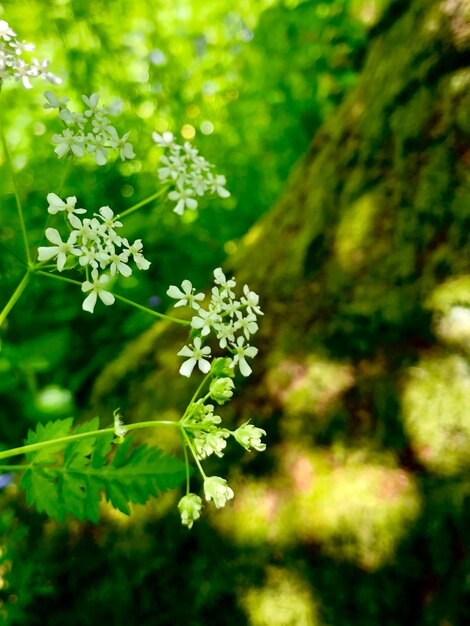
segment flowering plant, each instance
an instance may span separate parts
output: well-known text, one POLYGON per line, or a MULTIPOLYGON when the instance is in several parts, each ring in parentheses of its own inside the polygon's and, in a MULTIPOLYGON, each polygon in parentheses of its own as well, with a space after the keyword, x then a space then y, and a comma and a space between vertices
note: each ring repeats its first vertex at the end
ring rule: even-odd
MULTIPOLYGON (((128 514, 132 503, 142 503, 166 489, 174 488, 186 480, 186 492, 178 504, 182 523, 190 528, 200 516, 203 504, 202 497, 190 491, 191 468, 189 462, 191 455, 202 477, 204 499, 221 509, 235 495, 223 477, 206 475, 201 462, 211 455, 221 457, 231 437, 247 450, 265 450, 261 438, 266 432, 246 422, 233 431, 222 425, 222 417, 215 414, 215 405, 222 406, 233 397, 236 371, 246 378, 252 372, 250 361, 259 351, 249 343, 258 329, 258 318, 262 315, 258 295, 244 284, 241 296, 236 295, 236 281, 217 267, 214 271, 214 282, 209 299, 186 278, 180 286, 170 285, 166 294, 176 301, 174 307, 189 307, 191 319, 187 320, 160 313, 115 292, 113 286, 115 277, 129 278, 135 272, 148 270, 151 263, 145 256, 142 238, 130 242, 125 236, 125 217, 155 201, 167 199, 174 203, 174 212, 179 215, 198 208, 198 199, 207 194, 223 199, 229 196, 225 176, 213 173, 214 167, 189 142, 179 145, 171 132, 153 133, 153 139, 165 152, 160 159, 158 177, 162 186, 156 193, 119 213, 105 205, 90 212, 81 206, 77 196, 62 197, 60 188, 51 189, 44 202, 49 220, 44 233, 47 243, 32 253, 25 216, 5 135, 0 126, 0 135, 5 161, 13 183, 25 254, 25 274, 0 313, 0 328, 33 279, 42 278, 64 281, 77 286, 83 296, 82 309, 93 315, 96 306, 110 306, 119 301, 161 319, 187 326, 190 339, 177 353, 183 360, 178 373, 188 378, 200 372, 203 377, 180 419, 176 421, 153 420, 126 424, 117 408, 109 427, 101 428, 98 418, 74 427, 73 418, 45 422, 29 433, 23 446, 0 452, 0 461, 25 454, 28 464, 0 466, 1 471, 23 473, 20 485, 26 492, 28 503, 50 516, 62 520, 68 515, 97 521, 102 493, 113 506, 128 514), (163 426, 176 428, 180 435, 184 454, 184 462, 144 445, 133 447, 131 435, 133 430, 163 426), (226 356, 214 356, 212 338, 217 350, 226 356)), ((76 113, 70 109, 68 98, 46 91, 44 108, 57 111, 64 128, 51 137, 57 157, 72 160, 92 157, 97 166, 103 166, 115 155, 122 160, 132 160, 135 155, 129 132, 120 135, 110 118, 119 114, 115 106, 99 106, 99 94, 82 95, 84 110, 76 113)), ((23 52, 33 50, 34 46, 20 41, 6 21, 0 22, 0 86, 9 79, 19 80, 24 88, 32 88, 31 80, 38 77, 58 85, 61 80, 47 70, 48 62, 24 61, 23 52)))

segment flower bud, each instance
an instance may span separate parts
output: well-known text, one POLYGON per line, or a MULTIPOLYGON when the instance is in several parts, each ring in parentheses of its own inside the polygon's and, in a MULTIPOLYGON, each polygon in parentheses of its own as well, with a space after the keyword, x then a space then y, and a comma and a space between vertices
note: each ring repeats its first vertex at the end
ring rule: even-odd
POLYGON ((226 502, 234 497, 234 492, 227 484, 226 480, 220 477, 215 476, 209 477, 204 480, 204 489, 205 497, 207 501, 213 500, 216 508, 221 508, 225 506, 226 502))
POLYGON ((237 442, 249 452, 252 448, 259 451, 264 451, 267 445, 261 442, 261 437, 267 433, 263 430, 248 423, 245 423, 236 430, 233 434, 237 442))
POLYGON ((233 363, 231 358, 220 357, 213 360, 211 366, 211 373, 212 377, 216 378, 223 377, 234 377, 233 363))
POLYGON ((182 524, 188 526, 189 529, 192 528, 194 521, 200 517, 200 512, 202 508, 202 499, 198 495, 190 493, 183 497, 181 499, 178 505, 178 508, 180 512, 182 524))
POLYGON ((223 405, 232 397, 233 393, 234 384, 231 378, 225 377, 223 378, 217 378, 213 379, 210 385, 210 395, 211 399, 215 400, 219 405, 223 405))

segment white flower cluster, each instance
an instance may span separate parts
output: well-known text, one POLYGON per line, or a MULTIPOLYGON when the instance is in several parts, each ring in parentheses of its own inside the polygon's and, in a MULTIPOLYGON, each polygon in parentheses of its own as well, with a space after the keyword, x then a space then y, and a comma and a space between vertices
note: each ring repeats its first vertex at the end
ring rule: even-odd
POLYGON ((142 255, 143 245, 140 239, 131 244, 116 232, 123 224, 116 219, 112 210, 106 206, 100 208, 98 213, 91 218, 78 218, 87 212, 84 208, 76 208, 77 198, 73 196, 63 200, 54 193, 49 193, 47 199, 49 204, 48 212, 53 215, 62 212, 66 215, 71 228, 66 240, 63 240, 58 230, 54 228, 46 228, 45 235, 52 246, 38 248, 38 261, 56 260, 58 272, 63 271, 68 260, 73 259, 78 260, 79 265, 87 270, 87 278, 82 285, 82 291, 89 294, 84 300, 82 308, 92 314, 98 297, 106 305, 114 304, 115 297, 106 289, 110 278, 107 274, 99 274, 104 270, 108 270, 111 276, 118 274, 128 278, 133 271, 128 264, 132 259, 139 270, 147 270, 151 263, 142 255), (87 279, 89 269, 91 279, 87 279))
POLYGON ((249 376, 252 370, 246 358, 252 358, 257 355, 258 349, 248 344, 250 337, 258 331, 257 317, 263 314, 259 306, 259 296, 245 285, 243 289, 243 295, 239 300, 235 299, 236 280, 227 278, 220 267, 214 271, 214 281, 215 285, 212 289, 210 301, 206 309, 199 304, 204 301, 205 297, 203 293, 196 293, 189 280, 184 280, 180 288, 174 285, 170 286, 167 293, 170 297, 176 299, 175 307, 189 306, 196 311, 191 320, 192 328, 200 332, 200 336, 195 337, 192 347, 184 346, 177 355, 189 358, 181 365, 180 373, 189 378, 196 364, 202 373, 210 372, 211 347, 202 345, 203 339, 213 332, 218 339, 220 348, 227 349, 233 356, 233 364, 238 366, 243 376, 249 376))
POLYGON ((215 167, 197 152, 199 151, 187 141, 182 145, 177 144, 172 132, 165 132, 161 135, 155 132, 151 135, 158 146, 168 149, 169 154, 161 157, 158 174, 161 181, 173 184, 177 188, 168 193, 168 198, 176 203, 174 210, 177 214, 182 215, 186 209, 195 210, 199 204, 197 198, 209 194, 217 195, 222 198, 230 197, 230 192, 225 188, 226 180, 225 176, 213 174, 211 170, 215 167))
POLYGON ((0 88, 3 81, 12 78, 17 81, 21 81, 23 86, 28 89, 33 88, 30 79, 40 77, 44 80, 54 84, 60 84, 62 80, 47 70, 49 61, 40 61, 34 57, 30 64, 22 58, 23 52, 32 52, 35 48, 34 44, 19 40, 16 34, 5 20, 0 20, 0 88))
POLYGON ((111 151, 117 152, 122 160, 131 159, 135 157, 132 144, 128 142, 129 132, 120 137, 116 129, 110 121, 110 115, 115 115, 116 111, 112 107, 98 106, 100 96, 95 92, 88 97, 83 94, 82 99, 87 108, 83 113, 75 113, 68 108, 69 98, 64 97, 59 100, 51 91, 45 91, 45 97, 47 101, 43 108, 58 109, 60 118, 66 126, 62 133, 53 135, 52 141, 56 146, 55 151, 60 159, 69 153, 81 159, 86 153, 93 154, 97 165, 106 165, 111 151))
MULTIPOLYGON (((213 454, 219 457, 223 456, 227 444, 227 440, 231 435, 243 447, 249 451, 253 449, 264 452, 267 445, 260 440, 267 433, 262 429, 256 427, 247 422, 242 425, 233 432, 221 426, 222 418, 214 413, 214 405, 204 403, 207 397, 223 405, 231 398, 234 385, 230 377, 234 373, 228 358, 219 358, 214 361, 211 368, 212 381, 207 396, 192 403, 189 410, 181 421, 181 425, 188 439, 190 448, 200 467, 200 462, 213 454)), ((204 493, 206 501, 213 501, 217 509, 221 508, 234 497, 234 492, 223 478, 216 476, 208 477, 202 472, 204 479, 204 493)), ((195 494, 189 493, 180 500, 178 507, 181 515, 182 524, 191 528, 194 522, 199 518, 203 505, 202 498, 195 494)))
POLYGON ((214 414, 214 406, 210 404, 205 405, 201 399, 193 405, 191 413, 183 422, 185 428, 189 430, 192 435, 192 442, 197 455, 200 460, 206 459, 213 454, 219 457, 223 457, 223 451, 227 444, 226 440, 230 435, 230 431, 224 428, 218 427, 222 420, 220 416, 214 414))

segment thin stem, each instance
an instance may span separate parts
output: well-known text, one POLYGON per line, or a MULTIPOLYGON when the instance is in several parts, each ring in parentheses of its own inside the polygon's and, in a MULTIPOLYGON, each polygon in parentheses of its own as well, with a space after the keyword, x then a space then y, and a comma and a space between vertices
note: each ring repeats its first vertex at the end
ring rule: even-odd
POLYGON ((9 170, 12 181, 16 203, 19 218, 22 232, 27 262, 29 266, 31 262, 28 239, 24 216, 18 188, 12 164, 11 159, 3 129, 0 120, 0 139, 3 146, 6 164, 9 170))
MULTIPOLYGON (((153 310, 145 306, 130 300, 113 292, 109 292, 113 294, 116 299, 145 312, 155 317, 187 326, 191 326, 191 322, 187 320, 184 320, 163 314, 153 310)), ((61 276, 36 269, 36 273, 47 277, 81 286, 81 282, 61 276)))
POLYGON ((186 494, 188 495, 190 492, 190 482, 189 459, 187 449, 187 445, 184 439, 184 436, 181 430, 180 433, 181 436, 185 462, 186 478, 186 494))
POLYGON ((32 467, 33 466, 26 464, 22 464, 24 465, 0 465, 0 471, 6 471, 4 472, 15 471, 23 471, 27 469, 32 467))
POLYGON ((168 187, 165 187, 160 190, 154 194, 132 206, 128 209, 121 213, 117 215, 117 219, 121 219, 127 216, 160 197, 168 191, 168 187))
MULTIPOLYGON (((4 459, 36 451, 47 447, 54 446, 61 443, 67 443, 91 437, 100 436, 104 434, 114 433, 114 427, 91 431, 84 433, 80 433, 33 444, 26 445, 0 452, 0 459, 4 459)), ((134 424, 126 425, 127 430, 130 431, 148 427, 165 426, 171 426, 181 428, 178 422, 153 420, 153 421, 142 422, 134 424)))
POLYGON ((153 316, 187 326, 191 326, 191 322, 187 320, 184 320, 163 314, 153 310, 145 306, 132 301, 126 298, 115 293, 113 293, 114 297, 119 300, 129 305, 146 312, 153 316))
POLYGON ((65 282, 80 286, 82 285, 82 283, 73 279, 68 278, 40 270, 36 270, 35 273, 44 276, 65 282))
POLYGON ((28 283, 30 276, 29 270, 25 275, 21 281, 13 294, 3 309, 0 314, 0 328, 8 316, 8 315, 19 299, 24 291, 28 283))
POLYGON ((59 197, 61 195, 67 179, 70 173, 74 160, 70 155, 69 156, 68 154, 66 167, 65 167, 62 179, 59 185, 58 192, 59 197))
POLYGON ((210 377, 211 373, 209 372, 203 379, 194 393, 180 421, 183 422, 184 418, 185 419, 193 405, 203 388, 207 381, 210 377))
POLYGON ((26 267, 28 267, 27 263, 19 256, 5 244, 1 241, 0 240, 0 245, 10 254, 14 257, 21 263, 26 267))
POLYGON ((204 480, 207 478, 207 477, 197 456, 193 448, 190 440, 184 428, 182 428, 182 432, 184 437, 196 463, 201 474, 204 480))

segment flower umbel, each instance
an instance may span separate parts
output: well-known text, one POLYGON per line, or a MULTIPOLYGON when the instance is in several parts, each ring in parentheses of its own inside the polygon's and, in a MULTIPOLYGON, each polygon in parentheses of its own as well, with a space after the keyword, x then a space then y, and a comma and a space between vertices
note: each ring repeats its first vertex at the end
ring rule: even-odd
POLYGON ((128 142, 129 132, 120 137, 110 118, 115 112, 112 106, 98 106, 100 94, 94 93, 89 96, 83 95, 82 100, 87 108, 82 114, 71 111, 68 107, 68 98, 58 99, 52 91, 45 91, 46 102, 43 108, 52 109, 58 109, 60 118, 67 127, 60 133, 53 135, 52 141, 56 146, 55 151, 60 159, 69 153, 78 158, 82 158, 86 154, 92 154, 97 165, 103 166, 107 163, 110 153, 117 153, 123 161, 135 158, 132 144, 128 142))
POLYGON ((186 209, 195 210, 198 206, 198 198, 208 194, 216 195, 221 198, 226 198, 230 196, 230 192, 225 188, 226 180, 224 176, 212 174, 211 170, 215 167, 199 154, 198 150, 187 141, 182 145, 176 143, 174 136, 170 131, 160 134, 153 132, 152 137, 159 147, 165 148, 168 152, 161 157, 158 171, 159 179, 163 182, 174 184, 175 189, 169 192, 168 198, 176 203, 173 211, 182 216, 186 209))
POLYGON ((19 40, 16 34, 5 20, 0 20, 0 88, 3 81, 10 79, 21 82, 24 88, 28 89, 32 88, 31 80, 39 77, 48 82, 58 84, 62 82, 60 78, 48 71, 48 60, 40 61, 34 57, 30 64, 23 58, 23 52, 32 52, 35 48, 34 44, 19 40))

